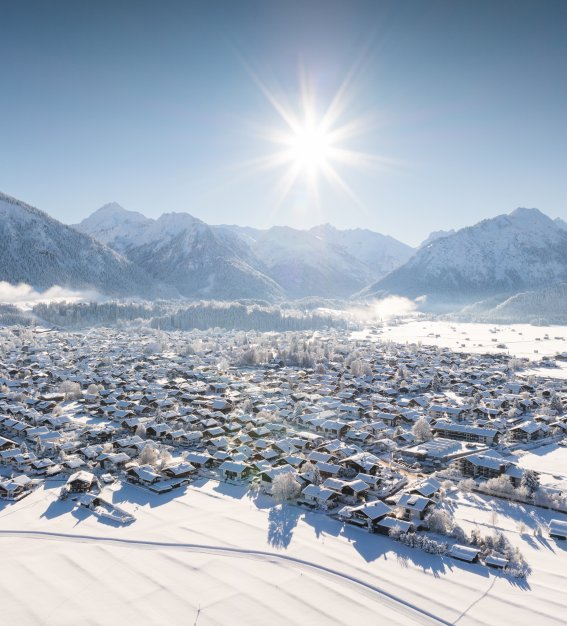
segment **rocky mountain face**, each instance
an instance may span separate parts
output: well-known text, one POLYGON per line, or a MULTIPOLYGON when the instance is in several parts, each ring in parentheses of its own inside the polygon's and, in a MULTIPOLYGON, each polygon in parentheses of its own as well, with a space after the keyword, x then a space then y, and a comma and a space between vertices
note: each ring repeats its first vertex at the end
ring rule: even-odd
POLYGON ((557 222, 552 220, 536 209, 526 209, 520 208, 508 215, 501 215, 435 239, 419 249, 409 261, 363 291, 365 296, 373 296, 393 293, 410 297, 426 296, 433 302, 472 301, 500 293, 512 294, 522 290, 550 285, 567 281, 567 231, 557 222))
POLYGON ((112 296, 168 297, 177 295, 176 290, 159 283, 146 273, 139 266, 95 239, 55 220, 42 211, 4 194, 0 195, 0 280, 14 284, 25 283, 41 290, 57 285, 76 290, 94 290, 112 296))

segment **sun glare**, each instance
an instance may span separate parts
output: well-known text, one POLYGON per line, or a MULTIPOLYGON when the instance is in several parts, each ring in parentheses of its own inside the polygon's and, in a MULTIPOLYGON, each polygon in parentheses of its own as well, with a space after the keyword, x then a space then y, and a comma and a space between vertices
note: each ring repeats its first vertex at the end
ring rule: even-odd
POLYGON ((319 207, 319 187, 322 181, 350 197, 360 208, 362 204, 340 173, 339 167, 374 168, 393 163, 385 158, 356 151, 346 146, 350 140, 367 132, 374 127, 374 120, 357 118, 345 119, 354 71, 349 74, 327 106, 322 111, 316 105, 315 90, 305 74, 300 74, 300 97, 296 107, 290 106, 288 97, 275 95, 255 74, 251 73, 257 85, 284 122, 280 127, 262 128, 258 131, 262 138, 278 146, 276 150, 247 164, 256 172, 279 168, 283 171, 275 190, 275 209, 284 201, 294 187, 302 180, 313 200, 310 206, 319 207))

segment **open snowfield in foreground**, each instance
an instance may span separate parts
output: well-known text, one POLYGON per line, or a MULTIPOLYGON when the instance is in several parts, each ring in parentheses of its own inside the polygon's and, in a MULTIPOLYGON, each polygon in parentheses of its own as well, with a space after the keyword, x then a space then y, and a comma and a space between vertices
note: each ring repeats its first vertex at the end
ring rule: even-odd
MULTIPOLYGON (((478 565, 469 565, 412 549, 384 537, 342 524, 324 515, 292 506, 276 507, 268 496, 250 497, 244 488, 210 481, 197 488, 159 496, 127 484, 105 489, 105 495, 136 516, 136 522, 125 528, 99 522, 89 511, 74 509, 72 501, 57 502, 58 487, 43 488, 18 503, 0 505, 0 540, 1 544, 0 593, 3 624, 73 624, 277 624, 499 624, 562 624, 567 606, 567 547, 529 533, 544 520, 538 511, 530 516, 530 507, 499 507, 499 521, 512 541, 519 544, 533 571, 527 581, 514 580, 478 565), (515 518, 520 516, 530 532, 520 535, 515 518)), ((458 518, 477 525, 490 515, 489 499, 469 495, 452 503, 458 518)))

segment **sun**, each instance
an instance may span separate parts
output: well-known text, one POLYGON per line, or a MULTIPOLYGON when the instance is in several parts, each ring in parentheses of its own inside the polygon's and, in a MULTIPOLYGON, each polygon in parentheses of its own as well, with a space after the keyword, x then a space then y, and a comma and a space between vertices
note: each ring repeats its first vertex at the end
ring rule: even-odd
POLYGON ((290 136, 289 140, 290 148, 290 159, 296 166, 300 170, 308 175, 313 176, 323 171, 328 167, 328 163, 332 156, 332 137, 325 129, 320 126, 308 125, 306 125, 296 129, 290 136))
POLYGON ((391 165, 395 162, 380 156, 361 152, 351 147, 351 140, 374 130, 377 124, 373 116, 347 118, 348 105, 352 99, 352 83, 354 71, 350 72, 326 106, 320 106, 313 84, 305 72, 299 72, 299 98, 297 103, 290 102, 289 94, 281 93, 277 95, 247 67, 260 90, 280 117, 283 125, 268 127, 256 127, 258 136, 277 147, 270 153, 241 165, 255 173, 277 168, 282 171, 274 190, 275 197, 274 212, 283 203, 295 186, 302 184, 302 191, 306 189, 312 201, 304 203, 307 209, 321 209, 319 189, 323 183, 348 196, 360 208, 367 210, 342 175, 343 167, 374 169, 391 165))

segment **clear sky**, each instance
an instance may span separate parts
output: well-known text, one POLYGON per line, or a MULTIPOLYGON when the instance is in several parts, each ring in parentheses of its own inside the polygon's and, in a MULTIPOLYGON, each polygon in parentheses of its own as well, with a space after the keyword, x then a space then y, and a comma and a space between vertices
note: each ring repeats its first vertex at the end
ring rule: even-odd
POLYGON ((551 216, 567 217, 567 2, 561 0, 451 0, 243 1, 97 0, 0 0, 0 190, 41 208, 66 223, 77 222, 109 200, 152 217, 167 211, 186 211, 211 223, 232 223, 262 227, 280 223, 300 227, 328 221, 338 227, 369 227, 415 245, 432 230, 460 227, 522 206, 537 207, 551 216), (279 149, 258 131, 267 127, 291 136, 285 122, 260 88, 260 83, 299 115, 300 75, 306 75, 316 97, 317 120, 350 74, 338 125, 364 123, 364 132, 340 141, 340 148, 372 154, 378 163, 331 163, 351 193, 346 193, 321 176, 316 197, 303 171, 283 198, 276 193, 290 163, 275 169, 251 168, 249 164, 279 149))

